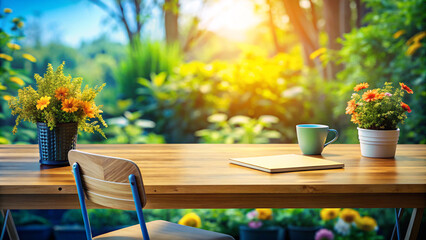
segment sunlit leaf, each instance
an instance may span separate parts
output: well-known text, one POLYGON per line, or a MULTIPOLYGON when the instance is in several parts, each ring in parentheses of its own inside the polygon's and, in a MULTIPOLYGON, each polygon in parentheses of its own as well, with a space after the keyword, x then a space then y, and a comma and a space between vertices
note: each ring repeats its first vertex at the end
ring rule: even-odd
POLYGON ((223 122, 227 120, 227 115, 222 113, 216 113, 218 114, 214 114, 208 117, 208 122, 215 123, 223 122))
POLYGON ((246 116, 240 115, 236 115, 238 116, 235 116, 229 119, 229 123, 232 125, 239 124, 245 124, 249 122, 250 120, 250 118, 246 116))

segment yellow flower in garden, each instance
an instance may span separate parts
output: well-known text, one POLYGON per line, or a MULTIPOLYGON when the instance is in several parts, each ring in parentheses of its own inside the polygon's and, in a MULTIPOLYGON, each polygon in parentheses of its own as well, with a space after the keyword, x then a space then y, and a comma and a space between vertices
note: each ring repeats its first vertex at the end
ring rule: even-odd
POLYGON ((17 44, 13 43, 7 43, 7 45, 10 49, 15 50, 20 50, 21 48, 21 46, 17 44))
POLYGON ((10 81, 11 81, 18 84, 22 86, 25 84, 23 80, 20 78, 15 76, 11 76, 13 77, 10 77, 10 81))
POLYGON ((197 228, 201 227, 201 220, 199 216, 197 214, 193 213, 189 213, 185 215, 179 220, 178 224, 193 227, 197 227, 197 228))
POLYGON ((426 38, 426 31, 422 31, 424 32, 420 32, 415 35, 407 41, 407 45, 409 45, 413 42, 416 43, 417 41, 417 43, 421 41, 425 36, 426 38))
POLYGON ((18 18, 13 18, 12 22, 16 23, 20 21, 20 19, 18 18))
POLYGON ((322 219, 322 220, 326 221, 334 219, 339 216, 340 208, 325 208, 321 210, 320 215, 322 219))
POLYGON ((22 22, 18 22, 17 25, 18 28, 22 28, 24 25, 25 24, 21 21, 22 22))
POLYGON ((340 213, 340 218, 346 222, 347 223, 351 223, 355 221, 356 219, 360 217, 359 213, 355 210, 354 209, 344 208, 340 213))
POLYGON ((309 58, 312 60, 318 57, 326 52, 327 50, 327 49, 323 47, 321 48, 320 48, 310 54, 309 58))
POLYGON ((425 37, 426 37, 426 31, 422 31, 424 32, 420 32, 416 34, 407 41, 406 44, 407 46, 414 45, 416 43, 420 43, 421 40, 425 37))
POLYGON ((393 36, 394 39, 397 39, 398 38, 406 32, 405 30, 400 30, 396 32, 395 32, 393 36))
POLYGON ((358 228, 364 231, 368 231, 367 232, 375 230, 375 229, 377 226, 377 222, 372 218, 368 216, 363 216, 365 217, 360 217, 355 220, 355 223, 358 228))
POLYGON ((65 99, 62 103, 62 107, 61 109, 66 112, 70 113, 74 112, 78 110, 78 106, 79 102, 77 99, 73 98, 68 98, 70 99, 65 99))
POLYGON ((30 61, 31 62, 36 62, 36 58, 29 54, 25 53, 21 55, 23 56, 22 57, 30 61))
POLYGON ((59 100, 64 100, 68 95, 68 93, 69 89, 65 87, 61 87, 55 90, 55 97, 59 100))
POLYGON ((2 11, 4 11, 4 13, 12 13, 13 12, 12 9, 8 8, 6 8, 2 11))
POLYGON ((8 88, 0 83, 0 90, 6 90, 8 88))
POLYGON ((81 101, 81 103, 80 104, 83 110, 84 114, 90 118, 95 118, 95 111, 91 103, 87 101, 81 101))
POLYGON ((50 101, 51 97, 44 96, 46 97, 42 97, 38 100, 37 101, 37 106, 36 104, 37 109, 42 110, 47 107, 50 103, 50 101))
POLYGON ((407 49, 405 54, 408 56, 410 56, 414 54, 422 45, 420 42, 415 42, 411 45, 410 45, 408 49, 407 49))
POLYGON ((12 57, 9 55, 2 53, 0 53, 0 58, 4 59, 8 61, 13 61, 13 57, 12 57))
POLYGON ((7 101, 11 100, 12 98, 13 97, 9 95, 5 95, 4 97, 3 95, 3 99, 7 101))
POLYGON ((258 214, 258 218, 261 220, 271 220, 272 218, 272 209, 268 208, 260 208, 256 209, 256 210, 258 214))

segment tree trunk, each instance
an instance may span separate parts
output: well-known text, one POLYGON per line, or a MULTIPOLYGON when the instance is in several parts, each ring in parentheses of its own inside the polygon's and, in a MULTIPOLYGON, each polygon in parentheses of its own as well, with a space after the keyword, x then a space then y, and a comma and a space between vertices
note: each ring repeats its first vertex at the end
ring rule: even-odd
POLYGON ((306 17, 304 12, 300 7, 298 0, 283 0, 284 5, 287 13, 297 35, 302 43, 304 50, 304 59, 306 64, 311 67, 314 67, 315 65, 314 61, 309 58, 310 54, 319 48, 319 44, 318 35, 311 21, 306 17))
POLYGON ((369 10, 366 6, 366 5, 363 1, 359 0, 355 0, 356 8, 357 12, 356 27, 359 28, 363 26, 362 21, 364 17, 369 11, 369 10))
MULTIPOLYGON (((349 5, 351 1, 347 0, 341 0, 337 1, 333 0, 324 0, 324 15, 326 24, 325 25, 325 29, 328 35, 328 48, 334 50, 341 50, 341 44, 336 40, 343 37, 343 34, 349 32, 351 29, 351 10, 349 5)), ((327 70, 327 74, 330 79, 335 77, 336 74, 342 69, 342 65, 337 65, 332 62, 331 61, 327 70)))
POLYGON ((276 27, 274 22, 272 8, 273 8, 271 0, 267 0, 267 3, 269 7, 268 10, 268 14, 269 26, 273 39, 275 47, 275 52, 277 53, 282 52, 282 49, 279 43, 278 38, 276 32, 276 27))
MULTIPOLYGON (((173 10, 174 9, 168 9, 164 10, 164 20, 165 26, 166 40, 168 44, 174 43, 174 42, 178 41, 179 37, 178 22, 178 12, 173 10)), ((170 0, 165 0, 166 3, 172 1, 170 0)))

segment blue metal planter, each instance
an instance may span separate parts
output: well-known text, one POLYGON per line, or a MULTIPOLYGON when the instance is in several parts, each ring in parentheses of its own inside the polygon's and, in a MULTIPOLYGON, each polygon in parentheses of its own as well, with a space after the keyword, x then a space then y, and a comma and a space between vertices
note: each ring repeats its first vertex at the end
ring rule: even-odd
POLYGON ((69 165, 68 158, 68 151, 76 147, 77 138, 78 124, 76 123, 65 123, 59 124, 52 130, 50 130, 46 123, 37 122, 38 143, 39 142, 40 163, 46 165, 58 165, 60 166, 69 165))
POLYGON ((284 231, 281 227, 275 226, 265 228, 257 229, 253 229, 247 226, 240 226, 240 240, 260 240, 258 239, 267 240, 283 240, 284 238, 284 231))
POLYGON ((287 229, 288 231, 288 235, 290 240, 309 239, 315 239, 315 233, 322 228, 318 226, 312 227, 303 227, 293 226, 289 225, 287 229))

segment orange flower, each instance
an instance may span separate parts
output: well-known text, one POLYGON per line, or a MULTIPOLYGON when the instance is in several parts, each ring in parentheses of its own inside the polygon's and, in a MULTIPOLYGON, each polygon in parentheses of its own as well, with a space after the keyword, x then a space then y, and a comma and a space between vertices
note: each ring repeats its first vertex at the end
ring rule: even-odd
POLYGON ((354 124, 359 124, 360 123, 357 117, 358 117, 358 113, 354 112, 351 117, 351 122, 356 123, 354 124))
POLYGON ((355 101, 355 99, 353 99, 347 102, 346 114, 350 114, 354 113, 355 109, 356 109, 357 105, 355 101))
POLYGON ((382 99, 384 96, 384 94, 379 94, 377 90, 378 89, 373 89, 375 90, 370 90, 366 92, 362 95, 363 100, 367 102, 374 101, 380 99, 382 99))
POLYGON ((78 110, 78 105, 79 101, 77 99, 73 98, 68 98, 70 99, 65 99, 62 103, 62 107, 61 109, 66 112, 70 113, 74 112, 78 110))
POLYGON ((412 88, 411 90, 407 85, 406 85, 403 83, 399 83, 401 87, 401 89, 405 90, 407 93, 412 94, 413 94, 412 88))
POLYGON ((56 89, 55 93, 55 97, 59 100, 63 100, 67 97, 69 89, 65 87, 61 87, 57 89, 56 89))
POLYGON ((363 89, 365 89, 369 87, 369 84, 367 83, 361 83, 359 84, 354 87, 354 91, 358 92, 359 91, 363 89))
POLYGON ((51 97, 44 96, 46 97, 42 97, 38 100, 37 101, 37 106, 36 104, 37 109, 42 110, 47 107, 50 103, 50 101, 51 97))
POLYGON ((91 103, 87 101, 81 101, 80 104, 86 116, 88 116, 90 118, 95 118, 95 114, 94 116, 95 111, 94 108, 93 108, 91 103))
POLYGON ((409 105, 405 104, 407 103, 401 102, 401 106, 403 109, 409 113, 411 113, 411 107, 410 109, 409 105))

